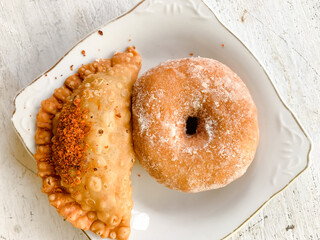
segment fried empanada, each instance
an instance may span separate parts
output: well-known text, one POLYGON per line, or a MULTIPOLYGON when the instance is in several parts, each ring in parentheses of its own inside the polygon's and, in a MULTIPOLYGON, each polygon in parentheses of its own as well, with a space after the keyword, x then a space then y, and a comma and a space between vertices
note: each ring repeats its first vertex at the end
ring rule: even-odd
POLYGON ((131 126, 131 92, 132 86, 138 75, 141 65, 140 55, 132 48, 128 48, 125 53, 117 53, 111 59, 100 60, 80 68, 77 74, 70 77, 65 81, 65 85, 55 91, 52 97, 42 102, 42 106, 37 116, 37 130, 35 138, 38 145, 35 157, 38 164, 39 175, 43 180, 43 192, 47 193, 51 205, 55 206, 58 212, 75 226, 85 230, 89 229, 102 237, 107 237, 120 240, 129 238, 131 213, 133 205, 130 175, 135 159, 132 143, 131 126))

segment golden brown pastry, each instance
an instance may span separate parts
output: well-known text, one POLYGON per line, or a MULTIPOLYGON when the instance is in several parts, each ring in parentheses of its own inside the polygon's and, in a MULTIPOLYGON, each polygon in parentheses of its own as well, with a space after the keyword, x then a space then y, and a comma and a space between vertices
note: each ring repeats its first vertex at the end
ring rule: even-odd
POLYGON ((247 88, 240 78, 226 66, 219 62, 212 59, 198 57, 181 59, 168 61, 148 71, 135 82, 133 89, 133 100, 132 104, 133 120, 133 132, 134 148, 140 163, 156 180, 170 188, 188 192, 196 192, 223 187, 243 175, 252 161, 258 144, 259 134, 256 107, 247 88))
POLYGON ((64 86, 56 90, 51 98, 44 100, 37 116, 37 130, 35 138, 38 145, 35 157, 38 164, 39 175, 43 180, 43 192, 48 194, 50 204, 57 208, 58 212, 75 226, 85 230, 89 229, 102 237, 121 240, 129 238, 131 212, 133 205, 130 175, 135 159, 132 143, 131 128, 131 89, 141 67, 141 59, 139 54, 131 47, 124 53, 118 53, 108 60, 99 60, 93 63, 81 67, 76 75, 69 77, 65 82, 64 86))

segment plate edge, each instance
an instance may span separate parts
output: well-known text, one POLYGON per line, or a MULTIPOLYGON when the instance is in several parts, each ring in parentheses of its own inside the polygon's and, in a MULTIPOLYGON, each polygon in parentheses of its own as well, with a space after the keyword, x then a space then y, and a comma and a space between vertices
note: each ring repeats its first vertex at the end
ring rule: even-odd
POLYGON ((128 11, 117 17, 112 19, 106 23, 93 30, 84 37, 79 41, 62 56, 54 65, 39 75, 26 86, 18 91, 16 94, 13 99, 13 103, 14 109, 12 113, 10 118, 11 122, 12 123, 14 128, 18 134, 24 145, 31 154, 31 151, 26 145, 24 141, 15 126, 14 121, 13 123, 13 118, 15 114, 17 109, 16 106, 16 101, 20 94, 23 92, 34 83, 37 81, 44 75, 51 71, 58 64, 75 48, 82 42, 92 35, 93 34, 99 29, 105 27, 110 24, 127 15, 130 13, 140 5, 147 0, 142 0, 131 9, 128 11))

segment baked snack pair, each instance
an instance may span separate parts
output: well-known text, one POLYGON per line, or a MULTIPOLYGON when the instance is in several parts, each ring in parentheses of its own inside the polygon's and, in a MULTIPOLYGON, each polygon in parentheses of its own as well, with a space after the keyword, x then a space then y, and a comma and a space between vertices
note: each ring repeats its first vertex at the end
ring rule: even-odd
POLYGON ((43 101, 37 117, 37 130, 35 138, 38 145, 35 157, 38 164, 39 175, 43 180, 43 192, 48 194, 50 204, 56 207, 58 212, 75 226, 85 230, 89 229, 102 237, 122 240, 129 238, 131 212, 133 204, 130 174, 135 158, 132 144, 132 140, 141 165, 160 182, 171 188, 187 192, 195 192, 222 187, 244 174, 253 159, 259 136, 256 109, 248 90, 240 78, 227 67, 213 59, 192 58, 169 61, 147 72, 134 84, 133 101, 133 140, 131 134, 131 89, 141 67, 141 58, 134 49, 130 48, 124 53, 118 53, 111 59, 101 59, 80 68, 78 73, 66 79, 64 86, 55 90, 54 95, 48 99, 43 101))
POLYGON ((133 88, 133 100, 132 104, 133 120, 133 130, 134 148, 140 163, 156 180, 170 188, 186 192, 198 192, 211 189, 221 188, 243 175, 252 161, 258 144, 259 134, 256 107, 246 86, 236 74, 226 66, 219 62, 212 59, 198 57, 171 60, 149 70, 136 81, 133 88))
POLYGON ((43 190, 48 196, 50 204, 54 206, 60 214, 75 226, 85 230, 90 230, 103 237, 122 240, 129 238, 131 212, 133 205, 130 175, 135 159, 132 143, 131 130, 131 88, 138 75, 141 65, 141 57, 133 48, 129 48, 125 53, 117 53, 110 59, 99 60, 81 67, 77 74, 66 79, 64 86, 55 90, 53 96, 43 101, 37 117, 37 129, 35 137, 38 146, 35 156, 38 165, 39 175, 43 181, 43 190))

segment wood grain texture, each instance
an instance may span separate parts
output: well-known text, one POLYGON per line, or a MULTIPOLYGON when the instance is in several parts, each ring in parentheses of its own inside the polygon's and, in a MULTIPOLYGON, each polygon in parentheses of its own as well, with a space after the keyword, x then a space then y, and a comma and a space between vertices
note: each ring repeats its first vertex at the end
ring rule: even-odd
MULTIPOLYGON (((121 0, 117 1, 109 0, 53 0, 5 0, 0 2, 0 162, 0 240, 33 239, 86 239, 83 233, 59 217, 54 208, 48 206, 47 197, 41 193, 41 181, 35 174, 35 164, 22 145, 11 126, 10 119, 13 109, 12 100, 16 93, 53 64, 78 41, 94 29, 132 8, 139 1, 121 0)), ((264 208, 229 239, 320 239, 320 161, 320 117, 319 113, 320 94, 320 4, 319 0, 256 1, 234 0, 227 1, 217 0, 205 0, 217 16, 253 53, 264 67, 283 99, 293 111, 307 131, 313 142, 309 168, 284 191, 278 195, 264 208)))

